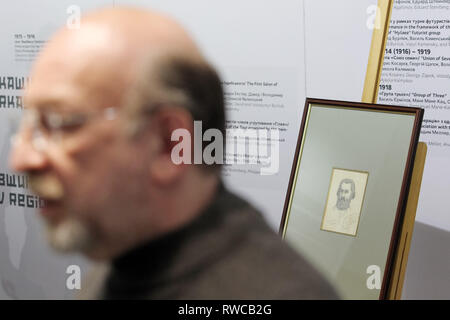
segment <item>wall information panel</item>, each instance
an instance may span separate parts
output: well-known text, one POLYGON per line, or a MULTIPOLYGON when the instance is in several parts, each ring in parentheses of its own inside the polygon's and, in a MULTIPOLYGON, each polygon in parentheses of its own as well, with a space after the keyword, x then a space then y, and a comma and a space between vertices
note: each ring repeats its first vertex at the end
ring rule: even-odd
POLYGON ((73 1, 64 0, 60 1, 44 0, 38 2, 31 0, 18 0, 13 2, 3 1, 0 5, 0 15, 2 23, 0 30, 0 41, 2 45, 0 53, 0 299, 25 299, 70 298, 75 292, 77 287, 67 286, 67 280, 73 270, 85 271, 86 262, 75 256, 66 257, 58 256, 51 251, 45 238, 44 226, 39 219, 36 209, 39 205, 39 199, 27 190, 27 178, 11 171, 8 166, 11 135, 16 128, 10 118, 21 113, 23 107, 22 96, 24 87, 32 80, 28 78, 31 63, 53 32, 65 25, 75 28, 80 16, 84 11, 107 4, 111 5, 113 1, 101 0, 77 0, 75 6, 73 1))
POLYGON ((425 112, 420 139, 428 144, 428 152, 417 216, 417 220, 450 231, 450 216, 448 212, 448 190, 450 190, 450 127, 450 0, 407 1, 397 0, 394 4, 386 49, 378 99, 378 103, 385 104, 399 105, 424 108, 425 112))

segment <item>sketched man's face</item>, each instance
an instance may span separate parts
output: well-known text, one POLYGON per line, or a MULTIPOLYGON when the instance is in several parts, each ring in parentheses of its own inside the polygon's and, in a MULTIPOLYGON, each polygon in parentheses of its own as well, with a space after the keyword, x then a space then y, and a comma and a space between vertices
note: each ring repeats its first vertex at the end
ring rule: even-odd
POLYGON ((351 200, 354 198, 354 192, 352 192, 352 185, 351 183, 347 183, 343 182, 345 183, 341 183, 337 192, 337 200, 336 207, 340 210, 345 210, 349 208, 351 200))

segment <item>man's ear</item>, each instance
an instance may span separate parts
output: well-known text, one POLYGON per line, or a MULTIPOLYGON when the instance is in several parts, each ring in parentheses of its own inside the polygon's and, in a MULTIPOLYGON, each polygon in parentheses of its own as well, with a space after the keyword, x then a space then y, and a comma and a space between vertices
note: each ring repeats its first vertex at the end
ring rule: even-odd
POLYGON ((152 115, 150 123, 151 139, 155 141, 155 149, 151 151, 153 155, 149 167, 151 179, 155 182, 162 185, 168 185, 177 181, 185 172, 192 160, 193 139, 194 125, 193 119, 190 113, 186 109, 179 107, 164 107, 157 111, 152 115), (180 162, 180 151, 182 156, 186 161, 180 162), (181 131, 184 135, 173 134, 181 131))

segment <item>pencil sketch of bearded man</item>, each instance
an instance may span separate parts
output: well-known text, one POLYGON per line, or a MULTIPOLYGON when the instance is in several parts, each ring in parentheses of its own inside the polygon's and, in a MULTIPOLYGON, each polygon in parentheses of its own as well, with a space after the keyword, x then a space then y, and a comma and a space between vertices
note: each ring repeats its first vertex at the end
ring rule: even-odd
POLYGON ((354 200, 356 195, 355 190, 355 183, 353 179, 346 178, 341 180, 336 194, 337 198, 336 203, 329 211, 325 213, 325 217, 322 225, 322 229, 355 236, 358 224, 359 213, 356 208, 353 208, 352 204, 352 200, 354 200))

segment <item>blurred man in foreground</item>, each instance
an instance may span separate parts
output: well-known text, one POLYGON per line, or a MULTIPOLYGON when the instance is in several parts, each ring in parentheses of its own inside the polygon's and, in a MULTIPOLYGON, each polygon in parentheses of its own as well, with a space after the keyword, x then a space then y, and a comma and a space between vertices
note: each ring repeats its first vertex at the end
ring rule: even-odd
POLYGON ((225 190, 221 182, 219 165, 201 165, 175 164, 170 152, 178 142, 171 139, 172 133, 181 127, 193 134, 194 120, 202 121, 203 130, 214 128, 224 131, 224 103, 220 80, 186 32, 173 20, 153 12, 127 8, 103 9, 86 16, 77 30, 63 29, 53 37, 38 58, 32 70, 32 82, 25 94, 26 110, 20 131, 16 136, 11 158, 12 169, 28 174, 30 188, 47 203, 40 212, 47 226, 49 242, 55 249, 65 252, 80 252, 95 261, 105 261, 108 265, 107 272, 84 288, 83 296, 95 298, 260 299, 335 298, 333 290, 303 259, 299 257, 270 230, 258 212, 243 200, 225 190))

